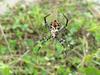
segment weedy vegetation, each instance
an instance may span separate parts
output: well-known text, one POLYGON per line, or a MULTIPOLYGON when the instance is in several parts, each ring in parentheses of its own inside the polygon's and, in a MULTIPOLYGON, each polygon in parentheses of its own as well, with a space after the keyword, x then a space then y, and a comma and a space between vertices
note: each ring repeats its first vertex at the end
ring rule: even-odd
MULTIPOLYGON (((28 6, 24 7, 20 4, 16 5, 16 7, 12 8, 10 12, 6 13, 6 15, 0 16, 0 66, 0 75, 100 75, 100 27, 99 23, 100 24, 98 19, 94 17, 88 9, 95 5, 92 4, 79 2, 75 0, 77 2, 70 2, 68 4, 67 0, 62 0, 57 6, 57 18, 60 23, 64 25, 65 21, 62 15, 63 14, 64 14, 68 17, 69 21, 68 26, 64 29, 68 30, 68 33, 64 34, 64 39, 65 41, 64 46, 58 41, 54 39, 52 39, 46 40, 47 36, 50 36, 50 31, 45 27, 44 20, 44 16, 45 16, 50 13, 50 9, 51 11, 53 6, 50 5, 48 1, 44 1, 38 4, 33 5, 30 7, 28 6)), ((48 23, 50 23, 55 16, 51 16, 53 17, 48 17, 48 23)), ((59 32, 59 34, 65 33, 64 32, 64 31, 59 32)))

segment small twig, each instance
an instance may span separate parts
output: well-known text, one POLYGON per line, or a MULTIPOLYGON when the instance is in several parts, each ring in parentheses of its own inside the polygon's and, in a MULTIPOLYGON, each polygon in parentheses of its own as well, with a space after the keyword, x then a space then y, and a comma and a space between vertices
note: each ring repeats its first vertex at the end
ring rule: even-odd
POLYGON ((79 48, 78 47, 77 45, 76 47, 72 49, 72 50, 67 53, 68 56, 73 52, 79 56, 81 58, 83 58, 83 55, 81 54, 77 51, 75 51, 79 48))
POLYGON ((93 60, 92 62, 95 64, 100 66, 100 62, 98 62, 93 60))
POLYGON ((88 44, 87 40, 85 36, 83 36, 83 57, 80 64, 77 66, 79 67, 84 65, 85 63, 85 58, 87 54, 88 50, 88 44))
POLYGON ((8 49, 10 53, 11 49, 6 36, 4 32, 1 24, 0 25, 0 30, 2 34, 2 36, 3 36, 8 48, 8 49))
POLYGON ((17 59, 14 61, 10 63, 9 64, 9 65, 13 65, 15 63, 19 62, 26 54, 30 52, 30 50, 27 50, 26 52, 17 59))

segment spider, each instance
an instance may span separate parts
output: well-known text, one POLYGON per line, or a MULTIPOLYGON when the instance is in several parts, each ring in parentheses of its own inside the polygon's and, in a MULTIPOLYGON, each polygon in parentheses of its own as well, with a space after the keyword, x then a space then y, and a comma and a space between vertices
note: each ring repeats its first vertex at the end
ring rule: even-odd
MULTIPOLYGON (((47 18, 47 17, 51 15, 49 14, 45 16, 44 19, 45 26, 47 27, 51 34, 51 35, 44 39, 40 40, 40 41, 42 45, 46 43, 48 40, 52 38, 58 40, 64 47, 63 42, 66 41, 62 39, 64 38, 59 38, 61 39, 58 38, 60 33, 61 33, 63 37, 65 35, 63 33, 65 32, 62 30, 66 29, 66 28, 68 24, 68 18, 63 14, 64 17, 66 21, 65 25, 61 26, 59 22, 57 20, 53 20, 50 25, 49 23, 48 25, 47 18)), ((35 46, 39 43, 37 41, 37 44, 36 42, 34 46, 35 46)), ((37 49, 39 50, 41 47, 41 46, 37 49)))
POLYGON ((57 38, 58 33, 64 28, 67 26, 68 22, 68 18, 63 14, 63 15, 66 20, 66 24, 60 28, 60 25, 58 21, 56 20, 52 21, 50 25, 47 23, 47 19, 46 19, 50 14, 46 15, 44 18, 45 26, 47 26, 51 33, 52 38, 57 38))

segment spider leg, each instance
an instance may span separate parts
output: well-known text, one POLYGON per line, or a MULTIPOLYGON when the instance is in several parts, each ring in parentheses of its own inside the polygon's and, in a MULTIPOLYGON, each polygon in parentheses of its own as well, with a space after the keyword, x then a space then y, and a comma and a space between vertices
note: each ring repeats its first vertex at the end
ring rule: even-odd
MULTIPOLYGON (((50 38, 51 40, 51 36, 48 37, 44 39, 42 39, 38 42, 41 42, 41 45, 44 45, 50 38)), ((38 45, 40 43, 36 42, 34 45, 34 47, 38 45)), ((37 50, 38 51, 43 47, 39 46, 37 50)))
POLYGON ((66 24, 59 29, 59 31, 60 31, 68 25, 68 21, 69 21, 66 15, 63 14, 63 15, 66 20, 66 24))
POLYGON ((69 25, 68 24, 68 20, 67 16, 63 14, 64 18, 66 19, 66 23, 65 26, 69 25))
POLYGON ((65 44, 64 46, 65 40, 64 39, 60 39, 59 41, 64 48, 65 48, 65 44))
POLYGON ((49 29, 49 26, 47 22, 47 17, 51 14, 49 14, 45 16, 44 19, 45 27, 46 25, 49 29))
MULTIPOLYGON (((66 48, 64 44, 66 41, 62 38, 60 39, 56 38, 56 42, 60 43, 63 48, 65 49, 66 48)), ((55 47, 55 49, 56 49, 56 48, 55 47)))

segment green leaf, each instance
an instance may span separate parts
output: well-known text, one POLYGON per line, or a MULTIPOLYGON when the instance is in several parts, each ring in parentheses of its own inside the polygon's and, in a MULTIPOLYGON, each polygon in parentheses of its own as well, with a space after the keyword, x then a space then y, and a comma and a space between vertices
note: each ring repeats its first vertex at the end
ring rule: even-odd
POLYGON ((34 44, 32 39, 27 39, 26 41, 28 46, 31 46, 31 48, 34 44))
POLYGON ((92 61, 93 57, 92 55, 87 55, 84 57, 84 61, 88 63, 90 63, 92 61))
POLYGON ((46 70, 42 70, 42 75, 47 75, 46 70))
POLYGON ((20 38, 24 33, 19 30, 16 30, 16 36, 20 38))
POLYGON ((33 75, 38 75, 38 70, 34 68, 33 71, 33 75))
POLYGON ((9 66, 5 64, 1 63, 0 64, 0 71, 1 75, 11 75, 11 71, 9 66))
POLYGON ((23 57, 23 61, 28 64, 31 63, 31 56, 27 55, 23 57))
POLYGON ((9 40, 10 47, 15 48, 17 43, 16 40, 9 40))
POLYGON ((62 45, 60 44, 62 43, 57 42, 55 46, 55 47, 58 52, 58 53, 62 52, 63 48, 64 49, 62 45))
POLYGON ((0 53, 3 54, 7 52, 7 47, 6 47, 2 45, 0 45, 0 53))
POLYGON ((99 41, 100 41, 100 30, 98 33, 98 30, 95 34, 96 40, 99 41))
POLYGON ((67 68, 61 67, 57 70, 57 75, 69 75, 70 71, 71 72, 69 68, 65 69, 67 68))
POLYGON ((28 30, 28 24, 23 24, 25 25, 20 25, 20 28, 23 30, 28 30))
POLYGON ((100 75, 100 70, 97 69, 93 67, 87 67, 89 68, 85 68, 85 74, 88 75, 100 75))

